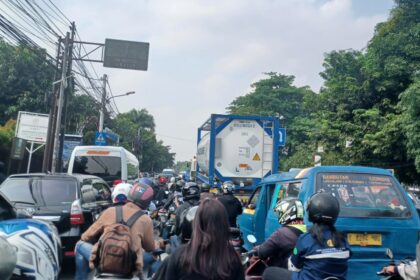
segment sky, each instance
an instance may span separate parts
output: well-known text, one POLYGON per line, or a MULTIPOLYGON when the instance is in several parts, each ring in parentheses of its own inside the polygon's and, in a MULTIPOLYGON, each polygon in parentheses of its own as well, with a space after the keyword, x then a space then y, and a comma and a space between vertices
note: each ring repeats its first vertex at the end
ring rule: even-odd
POLYGON ((394 4, 392 0, 216 0, 209 1, 197 0, 55 0, 56 4, 70 20, 75 21, 78 32, 83 40, 102 43, 108 38, 146 42, 150 42, 149 71, 139 71, 105 68, 100 65, 95 66, 99 75, 107 74, 112 90, 115 95, 135 90, 137 94, 115 99, 120 112, 145 108, 155 117, 157 138, 171 146, 171 151, 176 153, 176 160, 190 160, 196 152, 197 129, 213 113, 226 113, 226 108, 236 97, 251 92, 250 85, 264 77, 263 72, 276 72, 295 76, 295 86, 309 86, 317 93, 323 82, 320 76, 324 54, 338 49, 364 49, 373 34, 375 25, 386 20, 394 4))

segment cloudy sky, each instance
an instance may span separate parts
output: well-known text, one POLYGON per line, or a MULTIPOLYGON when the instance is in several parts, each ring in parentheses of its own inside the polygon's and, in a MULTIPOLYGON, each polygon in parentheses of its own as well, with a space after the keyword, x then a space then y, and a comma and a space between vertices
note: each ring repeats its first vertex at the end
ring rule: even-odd
POLYGON ((114 94, 135 90, 137 94, 115 100, 121 113, 133 109, 145 108, 155 117, 157 137, 173 148, 177 160, 190 160, 196 151, 195 141, 197 128, 213 113, 226 113, 226 108, 233 99, 250 91, 249 85, 262 77, 262 73, 272 71, 296 76, 296 86, 308 85, 317 92, 324 81, 318 76, 322 69, 323 54, 333 50, 354 48, 363 49, 371 37, 377 23, 386 20, 393 5, 392 0, 194 0, 71 0, 55 0, 57 5, 69 19, 74 21, 83 40, 103 43, 105 38, 150 42, 149 68, 147 72, 97 67, 98 75, 107 74, 114 94))

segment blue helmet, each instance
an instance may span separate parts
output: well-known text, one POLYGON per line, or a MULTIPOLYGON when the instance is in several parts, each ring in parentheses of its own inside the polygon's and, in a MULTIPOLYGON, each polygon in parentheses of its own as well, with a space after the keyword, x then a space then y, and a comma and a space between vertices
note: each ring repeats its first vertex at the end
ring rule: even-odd
POLYGON ((138 182, 141 184, 143 184, 147 185, 151 187, 154 187, 154 183, 152 179, 144 177, 145 178, 140 178, 138 182))

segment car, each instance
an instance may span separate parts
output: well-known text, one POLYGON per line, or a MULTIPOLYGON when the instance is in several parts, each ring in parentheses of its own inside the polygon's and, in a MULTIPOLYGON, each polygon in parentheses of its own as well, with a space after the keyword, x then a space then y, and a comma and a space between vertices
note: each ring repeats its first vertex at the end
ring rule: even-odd
POLYGON ((63 257, 73 257, 74 253, 75 245, 80 239, 81 234, 93 223, 104 209, 111 205, 111 190, 107 183, 102 179, 96 176, 91 175, 73 174, 53 174, 36 173, 32 174, 26 174, 12 175, 6 179, 0 187, 0 193, 7 197, 17 209, 23 209, 31 214, 34 219, 43 220, 51 222, 57 227, 62 243, 63 257))
MULTIPOLYGON (((56 227, 50 222, 28 219, 28 215, 23 211, 16 211, 11 202, 7 198, 0 194, 0 238, 4 238, 7 242, 16 248, 17 253, 17 257, 13 274, 12 279, 58 279, 60 271, 61 261, 61 241, 56 227)), ((2 258, 7 257, 2 254, 2 258)))
MULTIPOLYGON (((277 202, 288 197, 297 197, 304 203, 305 209, 309 199, 314 193, 322 191, 330 193, 337 198, 340 204, 340 213, 336 223, 336 228, 346 235, 352 251, 347 278, 360 280, 369 279, 378 271, 388 264, 389 260, 385 254, 387 247, 393 251, 395 259, 403 259, 407 257, 415 257, 415 245, 418 241, 420 229, 420 219, 413 202, 397 180, 389 170, 371 167, 353 166, 319 166, 303 169, 296 169, 271 175, 259 182, 247 203, 242 215, 237 219, 243 236, 251 234, 255 236, 257 240, 256 245, 260 244, 279 228, 278 217, 274 212, 274 208, 277 202)), ((245 240, 245 249, 250 250, 254 245, 245 240)), ((306 225, 310 225, 306 212, 304 220, 306 225)))

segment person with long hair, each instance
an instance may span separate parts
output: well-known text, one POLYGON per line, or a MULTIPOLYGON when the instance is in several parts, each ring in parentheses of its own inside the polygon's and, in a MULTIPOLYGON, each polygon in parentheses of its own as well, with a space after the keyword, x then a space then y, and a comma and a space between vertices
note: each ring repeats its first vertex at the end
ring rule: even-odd
POLYGON ((187 244, 181 246, 170 257, 167 269, 165 275, 165 280, 173 280, 177 279, 188 280, 223 280, 232 279, 243 280, 245 279, 243 267, 239 258, 233 247, 229 242, 229 225, 226 211, 223 205, 218 201, 214 199, 204 199, 200 204, 193 222, 193 227, 191 239, 187 244))
POLYGON ((264 273, 263 279, 268 280, 287 280, 291 279, 296 280, 310 279, 317 280, 322 280, 327 278, 344 280, 346 279, 348 266, 347 262, 350 257, 350 248, 344 235, 340 232, 334 226, 339 214, 340 208, 338 200, 329 193, 321 192, 313 195, 309 200, 307 206, 307 212, 309 221, 313 223, 308 233, 300 235, 295 248, 289 261, 289 270, 283 268, 271 267, 267 268, 264 273))

